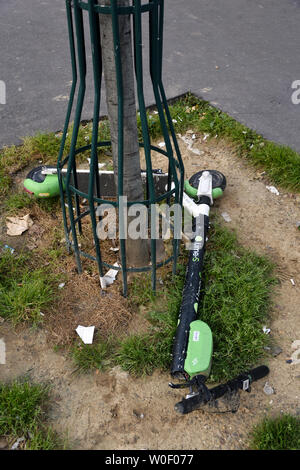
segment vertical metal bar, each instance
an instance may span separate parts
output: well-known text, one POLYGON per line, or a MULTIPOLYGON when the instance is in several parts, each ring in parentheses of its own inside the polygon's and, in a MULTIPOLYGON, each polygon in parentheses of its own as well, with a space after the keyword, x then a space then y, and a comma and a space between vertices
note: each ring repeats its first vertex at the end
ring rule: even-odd
POLYGON ((182 204, 183 193, 184 181, 184 167, 174 128, 172 118, 170 114, 169 108, 163 84, 162 79, 162 63, 163 41, 163 36, 164 14, 164 0, 159 0, 159 8, 160 12, 159 17, 159 40, 160 44, 159 49, 159 86, 161 95, 167 118, 168 123, 176 153, 178 162, 181 179, 180 196, 180 204, 182 204))
MULTIPOLYGON (((119 27, 117 7, 117 0, 111 0, 111 12, 115 55, 118 101, 118 192, 119 224, 119 232, 124 234, 124 211, 122 206, 120 209, 120 197, 124 195, 123 181, 124 161, 124 110, 123 87, 122 65, 120 51, 120 42, 119 27)), ((125 239, 120 237, 120 244, 121 258, 123 282, 123 295, 127 297, 127 276, 126 253, 126 246, 125 239)))
MULTIPOLYGON (((160 0, 149 0, 153 4, 153 8, 149 14, 150 47, 150 72, 153 88, 155 98, 163 134, 169 159, 169 173, 171 172, 173 177, 175 188, 175 203, 179 203, 179 198, 178 196, 180 191, 178 179, 174 161, 173 150, 169 136, 167 123, 165 118, 164 109, 162 105, 160 93, 160 87, 162 71, 162 39, 160 36, 162 29, 163 10, 160 10, 160 16, 159 13, 160 0)), ((173 240, 173 255, 174 259, 173 264, 173 273, 176 272, 179 242, 178 240, 173 240)), ((169 190, 171 181, 169 177, 168 182, 168 188, 169 190)))
MULTIPOLYGON (((158 39, 160 43, 159 50, 159 65, 158 80, 159 88, 161 95, 166 115, 174 146, 177 157, 179 167, 180 175, 179 194, 176 193, 175 202, 180 204, 182 206, 183 193, 184 183, 184 167, 180 151, 176 137, 173 124, 168 105, 162 80, 162 62, 163 40, 164 7, 164 0, 159 0, 159 15, 158 19, 159 23, 158 30, 159 28, 159 37, 158 39)), ((177 260, 179 255, 180 241, 173 239, 174 253, 173 273, 176 274, 176 270, 177 260)))
POLYGON ((95 4, 95 0, 88 0, 88 7, 90 31, 93 66, 94 84, 94 93, 95 97, 94 101, 93 124, 91 148, 91 154, 90 169, 88 191, 88 199, 92 224, 92 228, 95 245, 96 255, 100 276, 103 276, 103 269, 100 246, 99 239, 97 235, 97 224, 95 212, 94 193, 94 184, 96 181, 97 193, 97 197, 100 198, 99 172, 98 163, 98 149, 97 145, 98 141, 99 121, 99 117, 101 94, 102 59, 101 58, 100 32, 99 23, 99 17, 95 12, 93 8, 95 4))
POLYGON ((75 92, 77 83, 77 70, 75 49, 74 38, 74 33, 72 13, 71 0, 66 0, 67 23, 68 27, 69 43, 71 59, 72 71, 72 84, 70 92, 69 100, 63 133, 58 157, 57 164, 57 169, 60 193, 60 197, 63 220, 64 229, 67 248, 70 253, 70 243, 68 230, 67 219, 65 204, 64 191, 63 178, 61 172, 61 163, 65 146, 66 138, 70 120, 71 113, 73 105, 75 92))
MULTIPOLYGON (((147 185, 150 197, 150 213, 152 210, 152 206, 156 201, 156 197, 152 167, 151 156, 151 146, 147 118, 147 114, 144 97, 143 78, 142 35, 142 25, 141 4, 141 0, 134 0, 134 26, 135 58, 135 63, 137 86, 137 90, 140 114, 145 153, 147 177, 147 185)), ((156 239, 151 238, 151 252, 152 274, 152 289, 156 291, 156 239)), ((151 226, 154 218, 151 216, 151 226)))
MULTIPOLYGON (((74 250, 78 271, 80 274, 82 271, 80 256, 73 211, 72 197, 71 192, 69 187, 70 183, 71 173, 73 170, 73 179, 76 174, 75 156, 75 152, 82 110, 86 87, 85 79, 86 75, 85 47, 84 42, 83 21, 82 12, 78 4, 78 0, 74 0, 74 13, 76 32, 78 59, 80 79, 80 84, 79 89, 72 136, 69 157, 66 179, 66 191, 69 210, 69 215, 71 228, 73 239, 74 250)), ((76 175, 74 182, 76 186, 76 175)))

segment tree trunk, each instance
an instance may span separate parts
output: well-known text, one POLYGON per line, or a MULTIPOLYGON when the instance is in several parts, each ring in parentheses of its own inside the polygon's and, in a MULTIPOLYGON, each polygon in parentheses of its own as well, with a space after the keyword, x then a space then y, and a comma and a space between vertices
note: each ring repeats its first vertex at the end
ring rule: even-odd
MULTIPOLYGON (((142 185, 138 136, 136 114, 135 87, 130 15, 122 15, 119 19, 120 47, 122 68, 124 106, 123 112, 124 114, 124 196, 127 196, 129 201, 140 201, 144 199, 143 185, 142 185)), ((100 14, 100 22, 103 66, 106 91, 106 98, 110 127, 116 188, 118 183, 118 98, 116 74, 116 69, 111 15, 100 14)), ((126 243, 127 261, 129 266, 140 266, 147 265, 149 260, 149 255, 146 240, 134 240, 128 239, 126 243)), ((130 0, 117 0, 118 6, 126 6, 130 5, 130 0)), ((98 0, 98 4, 105 5, 110 5, 110 0, 98 0)))

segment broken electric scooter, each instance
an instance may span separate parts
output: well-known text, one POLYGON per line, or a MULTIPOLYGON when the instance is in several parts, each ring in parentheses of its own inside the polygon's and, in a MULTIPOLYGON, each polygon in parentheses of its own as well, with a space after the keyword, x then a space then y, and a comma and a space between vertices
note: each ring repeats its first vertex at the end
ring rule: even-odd
POLYGON ((210 209, 213 204, 214 199, 221 197, 226 187, 226 178, 222 173, 213 170, 197 172, 189 181, 186 181, 183 202, 184 207, 192 215, 192 226, 193 232, 182 300, 173 348, 171 371, 172 378, 185 381, 177 384, 170 383, 169 386, 174 389, 190 388, 190 393, 181 401, 175 405, 175 410, 182 414, 186 414, 207 405, 218 412, 219 406, 218 400, 222 397, 226 400, 230 411, 236 412, 239 406, 239 390, 251 392, 251 383, 264 377, 270 372, 267 366, 261 366, 240 375, 234 379, 210 389, 208 389, 205 383, 210 374, 212 364, 213 346, 213 335, 209 326, 198 318, 199 303, 202 296, 204 259, 207 236, 209 228, 209 219, 210 209))

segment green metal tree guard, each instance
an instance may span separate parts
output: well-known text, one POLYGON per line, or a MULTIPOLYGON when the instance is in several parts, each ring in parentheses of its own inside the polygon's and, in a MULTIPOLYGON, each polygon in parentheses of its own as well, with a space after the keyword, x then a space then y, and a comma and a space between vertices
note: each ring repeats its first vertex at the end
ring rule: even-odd
MULTIPOLYGON (((117 0, 110 0, 110 5, 102 6, 95 0, 82 1, 76 0, 66 0, 66 8, 73 79, 57 165, 66 242, 69 251, 74 251, 78 272, 82 272, 81 256, 97 261, 100 276, 104 276, 104 269, 108 268, 119 269, 123 277, 123 294, 127 296, 127 272, 141 272, 152 271, 152 288, 156 289, 156 269, 173 261, 173 272, 176 272, 176 266, 179 250, 179 240, 173 238, 173 254, 166 260, 160 263, 156 262, 156 241, 151 239, 151 264, 141 268, 127 267, 125 239, 120 239, 120 259, 121 263, 119 268, 103 261, 101 251, 101 242, 97 235, 97 224, 96 211, 100 204, 108 204, 118 209, 120 197, 124 195, 123 178, 123 155, 124 151, 123 134, 123 92, 119 29, 119 15, 132 15, 133 21, 132 35, 134 47, 135 74, 143 140, 139 144, 145 151, 147 187, 147 199, 139 202, 147 207, 150 212, 151 205, 167 200, 182 205, 184 169, 162 81, 163 22, 164 18, 164 0, 150 0, 146 3, 139 0, 132 0, 130 6, 119 6, 117 0), (111 141, 100 141, 98 136, 100 107, 102 64, 99 14, 110 15, 112 22, 118 96, 118 187, 115 201, 104 199, 101 195, 101 191, 98 164, 98 148, 111 146, 111 141), (166 146, 166 150, 151 145, 144 97, 143 80, 142 33, 142 18, 148 14, 149 27, 150 75, 162 133, 166 146), (94 85, 94 102, 93 125, 91 144, 81 147, 77 146, 78 136, 86 89, 87 56, 84 38, 85 24, 88 24, 91 43, 94 85), (168 159, 168 184, 165 193, 158 196, 155 192, 151 158, 152 151, 158 152, 168 159), (87 151, 90 161, 89 185, 87 194, 81 191, 78 186, 77 155, 87 151), (81 250, 78 241, 78 235, 82 234, 83 228, 82 219, 90 215, 95 249, 95 257, 81 250), (75 104, 75 114, 69 153, 65 156, 65 145, 72 111, 75 104), (87 199, 89 209, 81 213, 80 199, 87 199), (75 95, 79 75, 79 83, 76 106, 75 95), (84 14, 88 14, 88 21, 84 23, 84 14)), ((121 211, 119 211, 119 231, 122 224, 121 211)), ((127 201, 128 207, 137 202, 127 201)))

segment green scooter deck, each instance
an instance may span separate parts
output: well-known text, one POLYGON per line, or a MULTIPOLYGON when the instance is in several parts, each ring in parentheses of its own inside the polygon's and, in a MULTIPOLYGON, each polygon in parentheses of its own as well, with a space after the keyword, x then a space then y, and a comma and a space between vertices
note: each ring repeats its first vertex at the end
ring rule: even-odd
POLYGON ((213 348, 213 339, 211 330, 207 324, 199 320, 198 320, 191 323, 188 347, 184 368, 186 373, 192 378, 197 375, 209 376, 211 367, 213 348))

